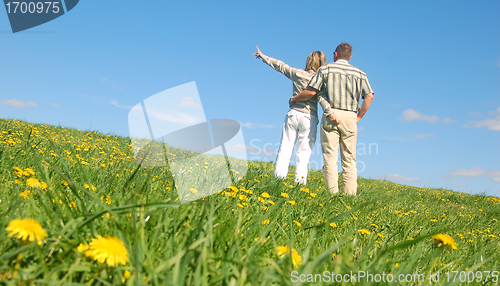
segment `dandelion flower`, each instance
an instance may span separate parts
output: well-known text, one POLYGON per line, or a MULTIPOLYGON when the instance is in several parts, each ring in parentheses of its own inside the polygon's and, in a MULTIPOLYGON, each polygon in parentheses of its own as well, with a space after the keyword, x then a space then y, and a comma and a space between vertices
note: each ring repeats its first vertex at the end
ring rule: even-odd
POLYGON ((38 179, 34 178, 29 178, 26 182, 26 184, 30 187, 40 187, 42 186, 38 179))
POLYGON ((42 227, 40 223, 33 219, 28 218, 24 219, 15 219, 11 221, 5 230, 10 231, 9 238, 17 234, 17 238, 24 241, 28 240, 28 241, 32 242, 36 240, 40 241, 48 236, 46 232, 42 227))
POLYGON ((296 203, 296 201, 292 200, 286 202, 289 203, 291 205, 295 205, 296 203))
POLYGON ((454 249, 458 249, 457 245, 453 238, 451 236, 444 234, 440 233, 442 234, 438 234, 432 237, 434 239, 434 243, 439 247, 443 246, 444 245, 448 245, 454 249))
POLYGON ((329 226, 336 228, 337 226, 338 225, 334 222, 333 222, 329 224, 331 225, 329 226))
POLYGON ((88 250, 89 246, 89 245, 82 243, 80 243, 77 248, 78 253, 79 252, 83 252, 87 250, 88 250))
POLYGON ((379 228, 377 227, 379 226, 373 223, 370 225, 375 228, 379 228))
POLYGON ((292 221, 299 227, 301 227, 301 223, 295 220, 292 221))
POLYGON ((283 258, 285 254, 290 252, 289 246, 278 246, 277 249, 277 253, 279 257, 280 255, 280 258, 283 258))
POLYGON ((269 198, 270 197, 269 193, 265 192, 264 193, 263 192, 261 196, 264 198, 269 198))
POLYGON ((280 194, 282 195, 281 196, 285 198, 288 198, 290 196, 285 192, 280 194))
POLYGON ((26 190, 24 191, 20 193, 19 192, 19 196, 25 198, 25 199, 29 199, 29 194, 30 196, 31 192, 32 191, 26 190))
POLYGON ((361 229, 357 231, 362 234, 367 234, 368 235, 372 233, 366 229, 361 229))
POLYGON ((120 264, 125 265, 129 261, 128 254, 127 250, 123 242, 118 238, 112 236, 102 237, 98 235, 97 238, 93 238, 89 245, 89 250, 85 251, 85 256, 89 257, 103 264, 106 263, 110 266, 114 266, 120 264))
MULTIPOLYGON (((293 248, 292 251, 291 255, 292 257, 292 263, 294 267, 297 267, 299 265, 300 265, 302 259, 295 248, 293 248)), ((277 249, 277 253, 280 258, 283 258, 287 253, 290 254, 290 247, 288 246, 278 246, 277 249)))

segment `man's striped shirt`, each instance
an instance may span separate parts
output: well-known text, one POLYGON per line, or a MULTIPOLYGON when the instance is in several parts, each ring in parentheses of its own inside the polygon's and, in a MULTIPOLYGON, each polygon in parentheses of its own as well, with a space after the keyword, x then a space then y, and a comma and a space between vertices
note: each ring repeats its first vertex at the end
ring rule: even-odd
POLYGON ((319 68, 316 74, 310 81, 309 86, 319 91, 320 94, 327 98, 333 108, 350 111, 358 112, 360 108, 360 98, 368 94, 373 92, 365 73, 359 69, 351 65, 345 60, 337 60, 336 62, 325 65, 319 68))

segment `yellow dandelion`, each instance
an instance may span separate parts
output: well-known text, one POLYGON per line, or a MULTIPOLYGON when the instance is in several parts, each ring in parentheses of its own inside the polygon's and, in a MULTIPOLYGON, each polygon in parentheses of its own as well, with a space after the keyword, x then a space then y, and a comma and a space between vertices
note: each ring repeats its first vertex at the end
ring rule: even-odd
POLYGON ((76 206, 76 202, 70 202, 69 206, 71 207, 69 208, 76 208, 77 204, 76 206))
POLYGON ((289 203, 291 205, 295 205, 296 203, 296 201, 292 200, 286 202, 289 203))
POLYGON ((64 180, 60 183, 64 186, 68 186, 69 185, 67 181, 64 180))
POLYGON ((124 273, 124 277, 122 278, 129 279, 131 275, 131 272, 128 270, 127 269, 124 273))
POLYGON ((377 240, 376 242, 375 240, 376 243, 380 245, 381 244, 383 244, 381 242, 377 240))
POLYGON ((301 258, 301 257, 296 250, 297 249, 292 249, 292 263, 294 267, 298 267, 300 264, 302 259, 301 258))
POLYGON ((310 193, 310 196, 314 198, 318 195, 315 193, 310 193))
POLYGON ((380 233, 377 233, 378 236, 382 238, 384 238, 384 235, 380 233))
POLYGON ((369 235, 370 234, 372 233, 366 229, 361 229, 359 230, 358 231, 358 232, 364 235, 365 234, 369 235))
MULTIPOLYGON (((299 265, 300 265, 302 259, 295 248, 293 248, 291 253, 292 259, 292 263, 294 267, 297 267, 299 265)), ((278 246, 277 249, 277 253, 280 258, 282 258, 286 255, 284 254, 290 254, 290 247, 288 246, 278 246)))
POLYGON ((263 221, 262 220, 262 224, 270 224, 270 220, 268 219, 263 221))
POLYGON ((80 252, 80 253, 85 251, 89 249, 89 245, 88 244, 80 243, 77 248, 77 251, 80 252))
POLYGON ((379 226, 373 223, 370 225, 375 228, 379 228, 377 227, 379 226))
POLYGON ((275 205, 274 201, 270 200, 268 200, 268 203, 272 204, 270 205, 275 205))
POLYGON ((282 195, 281 196, 285 198, 288 198, 290 196, 285 192, 280 194, 282 195))
POLYGON ((277 253, 279 257, 280 255, 280 258, 283 258, 285 254, 290 252, 289 246, 278 246, 277 249, 277 253))
POLYGON ((26 190, 24 191, 20 193, 19 192, 19 196, 25 198, 25 199, 29 199, 29 194, 30 196, 31 192, 32 191, 26 190))
POLYGON ((241 208, 245 208, 244 207, 242 204, 238 203, 237 206, 241 208))
POLYGON ((331 225, 330 226, 335 228, 339 226, 334 222, 333 222, 329 224, 331 225))
POLYGON ((34 178, 29 178, 26 182, 26 184, 30 187, 40 187, 42 186, 38 179, 34 178))
POLYGON ((270 197, 269 193, 265 192, 260 195, 264 198, 269 198, 270 197))
POLYGON ((451 236, 444 234, 440 233, 442 234, 438 234, 432 237, 434 240, 434 242, 438 248, 444 245, 447 245, 453 248, 454 249, 458 249, 457 245, 453 238, 451 236))
POLYGON ((85 256, 89 257, 103 264, 106 263, 110 266, 114 266, 120 264, 125 265, 129 260, 128 256, 128 252, 123 242, 118 238, 112 236, 102 237, 98 234, 97 238, 93 238, 89 245, 89 249, 85 252, 85 256))
POLYGON ((292 221, 299 227, 301 227, 301 223, 295 220, 292 221))
POLYGON ((24 241, 28 240, 28 241, 32 242, 38 240, 40 245, 42 240, 48 236, 46 232, 42 227, 40 223, 33 219, 28 218, 24 219, 15 219, 11 221, 5 230, 10 231, 9 238, 17 234, 17 238, 24 241))
POLYGON ((25 176, 30 177, 28 176, 34 175, 35 175, 35 174, 34 170, 30 168, 26 168, 26 169, 22 171, 22 175, 25 176))

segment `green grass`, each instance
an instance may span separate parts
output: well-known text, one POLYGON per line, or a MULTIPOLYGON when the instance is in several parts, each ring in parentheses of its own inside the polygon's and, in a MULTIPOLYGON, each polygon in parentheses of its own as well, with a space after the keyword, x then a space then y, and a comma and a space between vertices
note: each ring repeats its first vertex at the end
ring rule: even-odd
MULTIPOLYGON (((454 271, 474 271, 474 279, 484 281, 467 283, 471 285, 499 285, 490 272, 489 282, 484 283, 487 271, 500 271, 500 200, 495 197, 459 193, 448 190, 411 187, 388 182, 358 178, 358 197, 332 196, 326 191, 321 171, 310 171, 306 187, 294 185, 291 174, 285 181, 273 177, 273 164, 269 162, 249 162, 247 174, 233 186, 211 196, 185 204, 180 204, 171 174, 166 167, 140 167, 134 159, 130 138, 11 120, 0 119, 0 285, 168 285, 291 285, 292 271, 302 274, 313 274, 328 271, 341 274, 363 271, 373 274, 425 274, 425 282, 418 285, 462 285, 458 275, 453 283, 447 283, 447 271, 453 280, 454 271), (93 260, 76 250, 80 243, 88 243, 98 235, 119 237, 128 249, 129 262, 125 265, 109 266, 93 260), (38 220, 49 235, 41 245, 19 241, 4 230, 12 219, 31 218, 38 220), (451 235, 459 249, 435 246, 432 236, 439 233, 451 235), (298 266, 293 266, 290 255, 278 256, 277 246, 288 246, 295 249, 302 260, 298 266), (27 186, 26 180, 33 177, 47 185, 46 189, 27 186), (19 174, 15 168, 33 168, 35 175, 19 174), (440 281, 430 283, 428 275, 440 272, 440 281), (129 279, 122 278, 126 270, 132 274, 129 279), (371 232, 362 235, 362 228, 371 232), (484 277, 478 279, 479 271, 484 277)), ((360 282, 341 285, 414 285, 418 283, 381 283, 360 282)))

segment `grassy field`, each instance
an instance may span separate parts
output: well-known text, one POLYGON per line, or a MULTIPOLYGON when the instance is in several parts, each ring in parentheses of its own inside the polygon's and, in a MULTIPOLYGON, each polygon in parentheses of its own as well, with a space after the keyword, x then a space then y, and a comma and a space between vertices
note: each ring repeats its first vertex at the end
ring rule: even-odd
POLYGON ((295 185, 291 175, 284 181, 273 177, 273 164, 268 162, 249 162, 247 174, 231 186, 211 196, 185 204, 180 204, 171 174, 166 167, 141 167, 134 159, 130 139, 86 131, 0 119, 0 285, 281 285, 296 284, 319 285, 333 274, 371 273, 372 281, 358 277, 355 281, 333 283, 339 285, 497 285, 500 266, 500 200, 495 197, 465 194, 447 190, 410 187, 389 182, 358 178, 358 197, 332 196, 326 191, 321 172, 311 171, 306 186, 295 185), (22 231, 39 233, 39 239, 32 241, 17 237, 22 231), (383 274, 386 280, 393 276, 393 282, 375 282, 383 274), (33 219, 41 224, 28 224, 20 219, 33 219), (417 282, 411 278, 424 274, 424 281, 417 282), (400 282, 398 277, 403 277, 409 282, 400 282))

